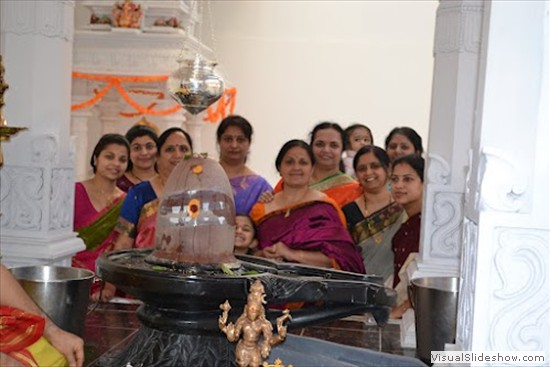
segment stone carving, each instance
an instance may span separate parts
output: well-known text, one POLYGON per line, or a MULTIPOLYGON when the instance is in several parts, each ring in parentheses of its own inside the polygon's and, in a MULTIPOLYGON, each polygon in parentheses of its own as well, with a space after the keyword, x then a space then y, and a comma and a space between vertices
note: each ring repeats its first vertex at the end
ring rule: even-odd
POLYGON ((177 68, 176 60, 179 53, 179 46, 174 45, 173 49, 168 49, 169 45, 166 45, 166 47, 152 51, 151 49, 109 49, 103 47, 100 54, 97 53, 97 49, 81 48, 75 45, 78 49, 74 57, 74 68, 88 72, 96 72, 103 73, 107 70, 114 70, 121 73, 130 73, 143 72, 147 69, 149 74, 160 73, 166 73, 167 70, 171 70, 177 68))
POLYGON ((223 338, 216 335, 187 335, 162 331, 142 325, 136 334, 135 338, 128 344, 128 348, 121 353, 114 351, 101 357, 98 366, 139 366, 158 367, 175 366, 178 361, 189 361, 189 366, 232 366, 234 359, 234 347, 223 338))
POLYGON ((1 193, 1 201, 2 215, 0 219, 1 228, 12 229, 22 229, 30 231, 41 231, 42 214, 41 201, 44 195, 44 170, 40 168, 8 167, 2 167, 1 184, 2 184, 1 193))
POLYGON ((493 299, 488 346, 490 350, 533 351, 548 350, 550 341, 539 331, 545 328, 544 324, 550 315, 550 273, 548 262, 550 251, 548 244, 550 240, 550 231, 519 228, 495 228, 498 249, 494 258, 494 270, 489 273, 497 275, 488 283, 493 286, 493 299), (521 269, 522 276, 517 276, 515 269, 521 269))
POLYGON ((431 234, 430 255, 437 258, 458 258, 459 256, 463 210, 462 201, 463 203, 463 194, 459 193, 440 192, 434 194, 433 209, 433 218, 431 223, 432 229, 431 234))
POLYGON ((458 2, 444 1, 440 2, 436 18, 436 27, 434 47, 434 54, 454 52, 461 53, 471 53, 478 54, 480 49, 481 39, 481 31, 483 15, 483 1, 468 1, 468 5, 456 5, 458 2))
POLYGON ((0 23, 2 32, 23 35, 31 34, 40 35, 51 38, 59 38, 71 43, 73 39, 73 23, 75 2, 66 0, 68 1, 1 1, 2 7, 0 23))
POLYGON ((450 165, 448 163, 444 158, 436 154, 429 154, 428 157, 428 170, 427 174, 428 178, 428 183, 432 184, 445 185, 449 184, 449 178, 451 171, 450 165))
POLYGON ((480 167, 481 186, 480 191, 479 206, 480 210, 492 210, 506 212, 519 212, 524 204, 525 199, 524 194, 527 188, 526 175, 522 174, 516 163, 502 152, 497 149, 489 147, 484 147, 481 152, 480 167))
POLYGON ((57 156, 58 146, 57 139, 52 135, 40 135, 33 138, 31 145, 31 161, 34 163, 47 163, 52 164, 57 161, 57 156))
POLYGON ((74 195, 74 178, 72 169, 52 169, 51 185, 50 208, 49 230, 68 229, 72 229, 73 223, 73 214, 72 209, 74 205, 73 199, 74 195))
POLYGON ((477 261, 477 257, 478 231, 477 224, 466 218, 464 219, 463 234, 462 257, 460 273, 462 276, 460 280, 460 286, 458 302, 457 327, 457 343, 461 350, 472 350, 472 342, 471 338, 473 327, 473 307, 475 295, 475 288, 476 280, 475 265, 477 261))

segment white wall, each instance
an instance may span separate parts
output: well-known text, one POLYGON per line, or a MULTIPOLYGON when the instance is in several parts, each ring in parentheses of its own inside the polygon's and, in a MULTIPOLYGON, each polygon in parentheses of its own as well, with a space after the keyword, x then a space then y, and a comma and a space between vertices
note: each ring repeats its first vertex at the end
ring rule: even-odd
MULTIPOLYGON (((249 162, 251 167, 274 184, 278 178, 274 165, 276 154, 284 142, 292 138, 310 139, 307 134, 315 124, 323 120, 333 120, 345 127, 353 122, 361 122, 372 128, 376 145, 382 145, 387 134, 393 127, 405 125, 415 128, 423 138, 427 147, 433 61, 432 52, 437 1, 211 1, 213 25, 215 30, 215 49, 221 69, 230 83, 238 89, 236 113, 243 115, 252 123, 255 129, 249 162)), ((216 156, 215 132, 217 125, 207 125, 203 132, 202 149, 216 156)), ((206 24, 203 28, 203 42, 211 43, 206 24)), ((208 10, 204 8, 204 22, 208 24, 208 10)))

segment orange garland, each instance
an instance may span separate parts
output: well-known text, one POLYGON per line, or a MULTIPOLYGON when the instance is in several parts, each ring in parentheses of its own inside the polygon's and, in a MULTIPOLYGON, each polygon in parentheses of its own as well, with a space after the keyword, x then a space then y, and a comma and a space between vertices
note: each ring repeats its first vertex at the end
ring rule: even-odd
POLYGON ((211 105, 207 110, 206 118, 205 116, 202 121, 209 121, 215 123, 220 120, 224 119, 226 116, 226 111, 228 103, 230 109, 229 114, 233 114, 235 109, 235 104, 237 91, 235 87, 225 89, 224 93, 217 103, 217 109, 216 107, 215 112, 211 105))
MULTIPOLYGON (((162 75, 140 76, 119 76, 92 74, 77 72, 72 73, 73 78, 102 82, 107 82, 108 84, 91 98, 84 102, 71 105, 71 110, 73 111, 89 107, 97 103, 114 87, 126 102, 138 112, 132 113, 119 112, 119 115, 126 117, 133 117, 141 115, 150 115, 163 116, 175 113, 182 107, 177 104, 172 107, 162 110, 153 110, 157 103, 153 103, 146 107, 142 106, 131 98, 121 83, 165 82, 169 76, 162 75)), ((229 114, 233 114, 235 109, 237 89, 234 87, 226 89, 218 102, 215 111, 213 106, 208 107, 206 116, 203 120, 215 123, 227 116, 226 111, 229 106, 229 114)), ((158 99, 164 99, 164 94, 160 92, 154 92, 132 89, 129 92, 141 94, 147 94, 156 95, 158 99)))

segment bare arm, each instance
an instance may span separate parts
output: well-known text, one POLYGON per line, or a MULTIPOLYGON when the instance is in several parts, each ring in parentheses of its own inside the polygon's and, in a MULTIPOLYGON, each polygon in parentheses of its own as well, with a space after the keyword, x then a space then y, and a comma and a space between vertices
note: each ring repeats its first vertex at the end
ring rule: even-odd
MULTIPOLYGON (((100 301, 105 302, 109 302, 114 296, 116 292, 116 287, 111 283, 105 282, 102 290, 91 295, 91 301, 96 302, 99 298, 101 292, 101 297, 100 301)), ((130 237, 125 234, 119 234, 113 246, 113 251, 118 250, 131 249, 133 246, 135 241, 134 238, 130 237)))
POLYGON ((70 333, 66 332, 55 325, 27 294, 15 278, 4 265, 0 264, 0 305, 15 307, 30 313, 38 315, 45 319, 45 324, 44 337, 57 349, 66 357, 71 367, 81 367, 84 361, 83 340, 77 336, 70 333))
POLYGON ((282 242, 278 242, 271 246, 263 249, 259 255, 268 258, 300 263, 303 264, 316 266, 330 268, 332 265, 332 260, 320 251, 310 251, 295 249, 291 249, 282 242))

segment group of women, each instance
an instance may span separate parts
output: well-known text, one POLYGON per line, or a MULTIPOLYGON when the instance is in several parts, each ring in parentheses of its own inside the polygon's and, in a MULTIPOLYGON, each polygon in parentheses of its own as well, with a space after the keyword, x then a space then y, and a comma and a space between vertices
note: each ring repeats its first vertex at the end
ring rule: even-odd
MULTIPOLYGON (((337 123, 321 122, 311 131, 309 144, 301 140, 291 140, 284 144, 276 159, 275 165, 281 177, 274 190, 265 179, 250 169, 246 164, 253 133, 252 125, 243 117, 234 115, 226 118, 219 125, 216 136, 220 153, 219 162, 225 171, 233 188, 236 211, 242 218, 238 221, 236 243, 249 236, 254 245, 254 254, 269 258, 362 273, 381 275, 388 286, 396 286, 401 268, 411 252, 417 252, 422 194, 423 167, 421 138, 411 128, 396 128, 387 136, 385 149, 372 145, 372 134, 366 138, 346 133, 337 123), (345 147, 349 147, 351 139, 362 142, 363 147, 352 152, 355 178, 344 172, 342 156, 345 147), (253 221, 239 225, 247 217, 253 221)), ((193 152, 191 138, 183 129, 170 128, 159 136, 147 126, 137 126, 130 129, 124 138, 117 134, 105 134, 96 146, 91 159, 94 174, 91 179, 76 184, 75 217, 74 226, 88 248, 74 256, 73 265, 94 270, 97 257, 104 252, 119 249, 154 246, 156 211, 168 176, 185 155, 193 152)), ((102 300, 107 301, 115 295, 114 286, 106 285, 101 293, 102 300)), ((99 294, 95 288, 92 298, 98 299, 99 294)))

